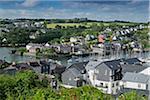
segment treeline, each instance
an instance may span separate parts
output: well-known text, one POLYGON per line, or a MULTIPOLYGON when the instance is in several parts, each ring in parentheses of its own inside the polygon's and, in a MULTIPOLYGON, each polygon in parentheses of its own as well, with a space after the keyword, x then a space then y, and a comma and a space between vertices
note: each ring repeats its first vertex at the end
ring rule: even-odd
MULTIPOLYGON (((74 23, 89 22, 104 22, 108 23, 113 22, 128 23, 137 23, 135 22, 127 21, 119 20, 109 21, 97 20, 93 20, 86 18, 80 18, 66 19, 41 19, 43 18, 35 19, 21 18, 13 19, 16 21, 28 21, 26 20, 31 21, 37 22, 44 21, 45 21, 49 23, 74 23)), ((11 19, 4 19, 6 20, 1 20, 0 23, 3 24, 10 24, 11 23, 11 19)), ((143 22, 144 23, 139 23, 141 24, 145 23, 143 22)))

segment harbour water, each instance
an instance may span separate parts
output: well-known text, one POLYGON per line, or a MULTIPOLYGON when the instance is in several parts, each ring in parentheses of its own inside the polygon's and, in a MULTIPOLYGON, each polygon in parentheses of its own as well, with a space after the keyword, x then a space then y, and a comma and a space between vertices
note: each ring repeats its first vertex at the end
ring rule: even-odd
MULTIPOLYGON (((36 60, 36 58, 32 56, 22 56, 15 54, 11 54, 11 50, 15 49, 13 48, 5 47, 1 47, 0 50, 0 59, 5 60, 8 62, 25 62, 29 61, 36 60)), ((114 59, 130 57, 146 58, 150 57, 150 52, 144 52, 146 53, 142 53, 132 54, 133 55, 126 54, 114 55, 108 56, 104 58, 98 55, 92 55, 85 57, 78 57, 74 60, 79 61, 86 61, 92 59, 114 59)), ((67 61, 71 58, 69 57, 63 57, 55 59, 55 60, 60 61, 60 63, 66 66, 68 65, 68 62, 67 61)))
POLYGON ((8 62, 16 62, 29 61, 33 59, 35 59, 35 58, 28 56, 22 56, 15 54, 11 54, 11 50, 14 50, 14 48, 5 47, 1 47, 0 50, 0 59, 2 60, 6 60, 8 62))

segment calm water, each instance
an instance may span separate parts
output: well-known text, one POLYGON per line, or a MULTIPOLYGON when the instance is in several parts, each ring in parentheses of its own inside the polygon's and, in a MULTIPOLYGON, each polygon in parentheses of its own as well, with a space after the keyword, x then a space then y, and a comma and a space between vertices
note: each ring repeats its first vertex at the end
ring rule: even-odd
POLYGON ((35 58, 27 56, 22 56, 15 54, 11 54, 11 50, 13 50, 13 48, 4 47, 0 47, 0 59, 5 60, 8 62, 14 62, 15 61, 16 62, 29 61, 35 58))
MULTIPOLYGON (((34 57, 26 56, 22 56, 15 54, 11 54, 11 50, 13 50, 13 48, 4 47, 0 47, 0 59, 5 60, 8 62, 15 62, 13 61, 18 62, 22 62, 31 61, 37 59, 34 57)), ((101 57, 97 55, 90 55, 92 56, 84 57, 79 57, 79 59, 77 60, 84 61, 82 60, 97 59, 101 59, 101 57)), ((146 52, 148 53, 138 54, 132 54, 131 58, 132 57, 141 57, 145 58, 150 57, 150 52, 146 52)), ((60 63, 66 66, 67 64, 67 60, 71 58, 66 57, 63 57, 55 59, 55 60, 62 62, 60 63)), ((113 58, 111 57, 116 58, 120 58, 129 57, 129 55, 127 54, 125 55, 120 55, 116 56, 116 55, 110 57, 113 58)), ((109 56, 108 58, 110 58, 109 56)))

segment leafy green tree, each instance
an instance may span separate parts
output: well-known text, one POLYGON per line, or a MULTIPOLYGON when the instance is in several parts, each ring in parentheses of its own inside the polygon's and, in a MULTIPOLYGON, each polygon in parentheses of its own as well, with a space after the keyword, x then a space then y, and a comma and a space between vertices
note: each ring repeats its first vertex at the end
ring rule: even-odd
POLYGON ((119 100, 148 100, 148 98, 144 96, 141 95, 143 94, 140 95, 136 93, 138 92, 134 91, 130 91, 132 92, 128 92, 123 94, 119 96, 119 100))

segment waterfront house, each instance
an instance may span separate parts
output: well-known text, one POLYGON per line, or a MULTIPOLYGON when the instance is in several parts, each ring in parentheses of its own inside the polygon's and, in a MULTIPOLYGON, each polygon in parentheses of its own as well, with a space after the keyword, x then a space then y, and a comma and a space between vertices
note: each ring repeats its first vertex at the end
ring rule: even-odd
POLYGON ((101 90, 105 93, 112 94, 117 94, 120 89, 120 87, 119 83, 122 78, 122 69, 120 63, 120 59, 116 60, 106 61, 89 61, 89 62, 86 67, 86 70, 88 74, 89 80, 91 85, 96 87, 97 88, 101 90))
POLYGON ((108 43, 99 43, 101 44, 95 45, 92 47, 93 53, 96 53, 102 55, 107 55, 111 54, 112 50, 112 44, 108 43))
POLYGON ((71 46, 72 47, 72 51, 70 51, 74 54, 80 55, 84 54, 88 52, 88 48, 87 45, 83 44, 85 45, 78 44, 74 45, 73 43, 71 46))
POLYGON ((26 49, 29 50, 30 50, 31 47, 38 48, 40 48, 44 46, 41 44, 30 43, 26 45, 26 49))
POLYGON ((41 44, 38 44, 30 43, 26 45, 26 49, 31 53, 36 53, 38 51, 36 50, 40 50, 45 47, 41 44))
POLYGON ((72 49, 70 45, 65 44, 61 44, 59 45, 53 46, 55 51, 58 53, 66 54, 71 53, 72 49))
POLYGON ((87 77, 86 76, 86 71, 85 67, 88 62, 78 62, 80 63, 75 63, 68 67, 62 74, 62 80, 63 86, 70 88, 71 87, 77 87, 82 86, 86 84, 87 77))

